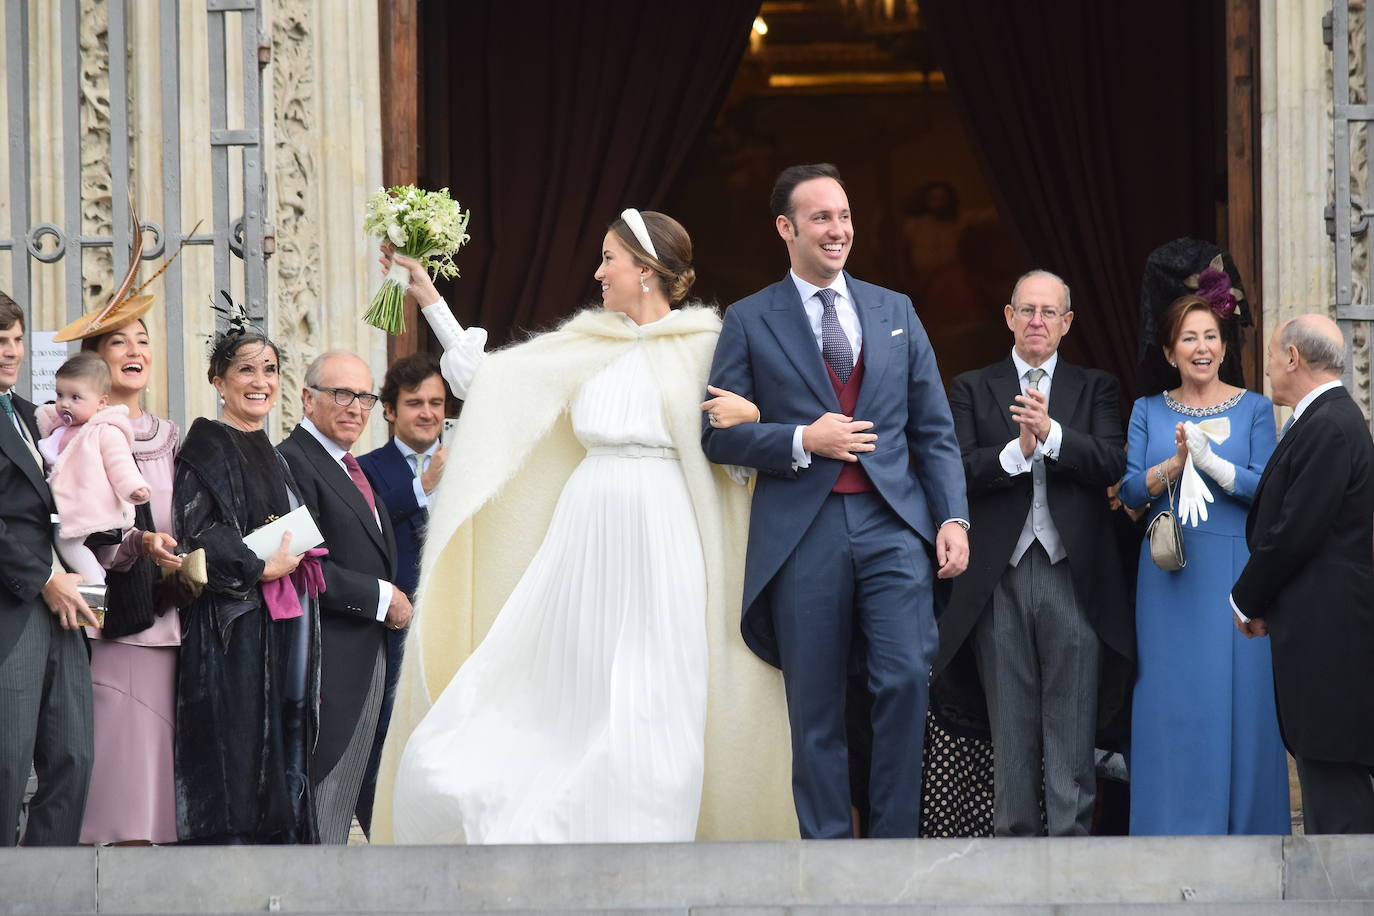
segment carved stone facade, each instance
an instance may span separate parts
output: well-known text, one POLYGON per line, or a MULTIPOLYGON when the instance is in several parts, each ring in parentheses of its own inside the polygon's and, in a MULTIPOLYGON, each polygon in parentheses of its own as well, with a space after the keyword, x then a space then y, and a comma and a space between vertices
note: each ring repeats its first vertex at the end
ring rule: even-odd
MULTIPOLYGON (((270 190, 276 251, 270 262, 271 331, 288 352, 283 366, 278 431, 284 436, 299 419, 305 370, 313 357, 331 348, 356 351, 369 363, 379 388, 386 366, 385 337, 362 323, 361 316, 380 279, 373 269, 376 248, 361 232, 364 199, 381 181, 380 107, 377 35, 377 5, 373 2, 338 3, 331 0, 266 0, 265 8, 272 44, 272 60, 265 74, 270 190), (327 47, 328 79, 322 75, 327 47)), ((385 439, 386 428, 378 409, 359 448, 371 447, 385 439)))
POLYGON ((1306 312, 1334 313, 1334 249, 1326 233, 1324 209, 1332 199, 1331 55, 1323 43, 1322 18, 1330 7, 1330 0, 1262 0, 1260 15, 1261 31, 1260 105, 1263 284, 1265 340, 1284 320, 1306 312))
POLYGON ((281 399, 283 428, 300 415, 305 368, 320 348, 316 311, 321 299, 318 170, 311 137, 318 127, 315 106, 317 88, 315 56, 312 52, 316 10, 310 0, 278 0, 272 22, 273 59, 271 88, 275 113, 271 193, 277 242, 273 262, 271 297, 274 333, 280 337, 300 342, 291 359, 283 365, 281 399))
MULTIPOLYGON (((1370 75, 1365 66, 1366 45, 1369 38, 1368 10, 1364 0, 1349 0, 1350 32, 1346 63, 1352 102, 1366 103, 1370 96, 1370 75)), ((1350 186, 1352 198, 1374 209, 1374 201, 1370 200, 1369 149, 1369 122, 1352 122, 1350 128, 1350 186)), ((1368 322, 1352 322, 1349 331, 1352 345, 1351 376, 1352 390, 1368 414, 1371 402, 1370 355, 1370 328, 1368 322)), ((1370 303, 1370 232, 1352 238, 1351 265, 1351 302, 1370 303)), ((1328 185, 1334 197, 1334 172, 1328 168, 1328 185)), ((1329 94, 1326 109, 1328 115, 1333 111, 1329 94)))
MULTIPOLYGON (((80 51, 79 77, 80 97, 79 114, 81 141, 80 146, 82 235, 108 235, 112 234, 112 177, 108 21, 108 6, 106 0, 81 0, 78 39, 80 51)), ((105 302, 114 291, 113 258, 109 248, 93 248, 83 254, 83 283, 86 302, 105 302)))

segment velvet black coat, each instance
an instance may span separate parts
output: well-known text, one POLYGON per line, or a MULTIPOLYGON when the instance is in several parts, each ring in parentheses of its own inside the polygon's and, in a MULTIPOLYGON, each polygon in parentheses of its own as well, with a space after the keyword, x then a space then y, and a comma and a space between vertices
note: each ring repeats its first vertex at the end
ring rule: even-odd
POLYGON ((318 606, 311 600, 305 608, 309 641, 303 717, 292 716, 284 695, 286 669, 300 631, 296 622, 271 620, 259 581, 265 564, 242 541, 243 536, 290 509, 289 491, 296 492, 288 470, 262 432, 246 433, 203 417, 194 422, 176 459, 173 501, 175 528, 180 550, 206 549, 208 582, 200 596, 181 611, 183 632, 179 664, 175 758, 178 834, 180 841, 268 843, 315 842, 317 838, 307 765, 318 722, 320 640, 318 606))

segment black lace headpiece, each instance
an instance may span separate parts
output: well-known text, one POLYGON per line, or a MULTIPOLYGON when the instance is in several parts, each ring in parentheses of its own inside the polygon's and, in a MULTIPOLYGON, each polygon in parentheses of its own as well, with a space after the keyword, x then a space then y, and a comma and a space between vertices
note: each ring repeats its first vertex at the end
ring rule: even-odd
POLYGON ((1245 385, 1240 349, 1243 329, 1252 326, 1251 312, 1243 290, 1241 278, 1230 253, 1211 242, 1188 238, 1180 238, 1160 246, 1148 256, 1142 274, 1140 308, 1140 327, 1137 377, 1140 395, 1151 395, 1177 386, 1180 382, 1178 371, 1168 365, 1163 353, 1165 335, 1164 316, 1170 305, 1181 296, 1193 294, 1207 301, 1219 319, 1229 358, 1222 363, 1219 374, 1222 381, 1241 387, 1245 385))

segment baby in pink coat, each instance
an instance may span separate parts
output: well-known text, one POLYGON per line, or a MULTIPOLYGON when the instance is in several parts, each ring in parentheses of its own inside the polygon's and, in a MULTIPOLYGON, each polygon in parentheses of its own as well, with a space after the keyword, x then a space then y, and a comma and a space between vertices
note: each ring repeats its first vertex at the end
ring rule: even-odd
POLYGON ((107 407, 112 378, 107 365, 95 352, 83 351, 68 359, 55 373, 56 403, 39 406, 36 418, 42 438, 37 445, 49 472, 49 485, 56 505, 59 524, 58 550, 64 561, 83 577, 85 584, 104 585, 105 571, 83 540, 91 534, 112 529, 125 529, 134 524, 133 504, 148 502, 151 488, 138 469, 132 454, 134 437, 126 406, 107 407))

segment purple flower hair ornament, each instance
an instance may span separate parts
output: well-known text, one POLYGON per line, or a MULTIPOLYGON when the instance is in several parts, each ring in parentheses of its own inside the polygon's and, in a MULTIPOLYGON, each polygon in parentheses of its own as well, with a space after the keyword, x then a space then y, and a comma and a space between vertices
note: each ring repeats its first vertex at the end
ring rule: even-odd
POLYGON ((1219 254, 1212 259, 1207 268, 1185 279, 1184 283, 1190 289, 1196 290, 1198 296, 1209 303, 1213 312, 1223 321, 1231 319, 1237 312, 1239 300, 1244 299, 1243 291, 1231 285, 1231 281, 1223 266, 1222 256, 1219 254))

